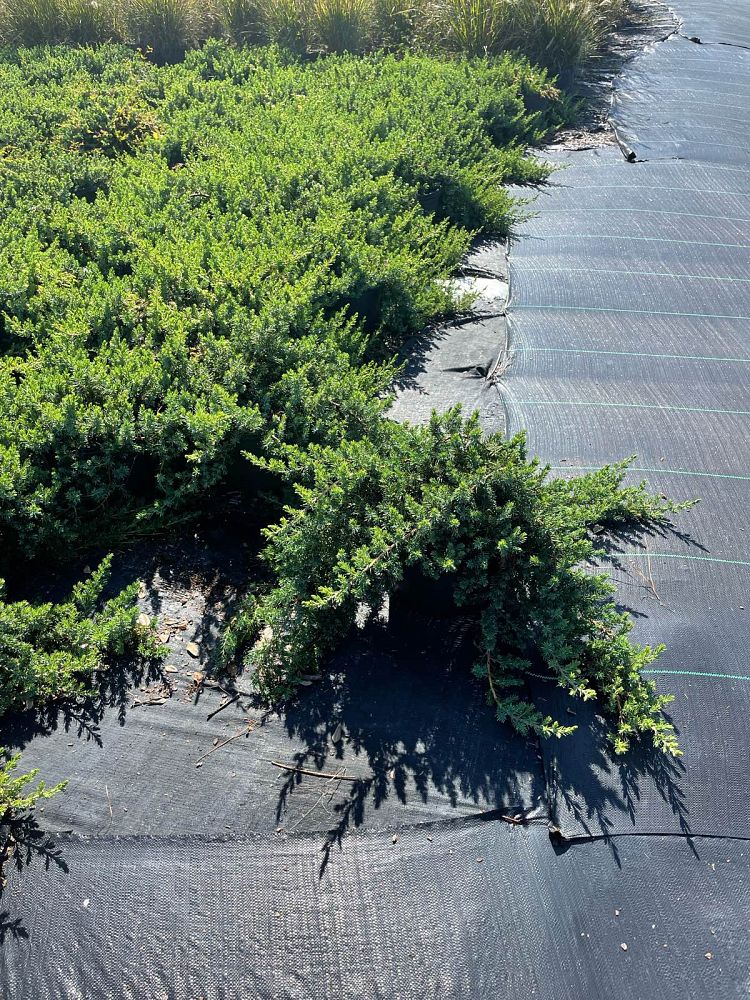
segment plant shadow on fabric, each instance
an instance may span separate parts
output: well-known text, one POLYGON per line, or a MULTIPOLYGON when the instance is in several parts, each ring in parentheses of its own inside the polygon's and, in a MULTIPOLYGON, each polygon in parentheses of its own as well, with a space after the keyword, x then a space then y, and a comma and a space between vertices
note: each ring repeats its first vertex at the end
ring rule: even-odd
MULTIPOLYGON (((615 859, 619 862, 618 835, 621 831, 614 831, 613 813, 627 814, 636 833, 637 812, 644 788, 655 789, 677 819, 681 833, 690 841, 691 833, 688 804, 681 783, 685 775, 685 768, 681 761, 663 754, 654 754, 650 748, 634 746, 625 757, 614 761, 606 751, 606 723, 597 716, 591 706, 578 703, 576 707, 576 721, 579 727, 576 736, 576 754, 587 755, 588 767, 582 772, 554 764, 553 785, 549 791, 583 828, 583 837, 602 838, 608 843, 615 859)), ((553 696, 561 708, 564 703, 563 697, 553 696)))
MULTIPOLYGON (((539 746, 534 736, 522 737, 494 720, 480 689, 465 670, 472 657, 471 619, 427 620, 411 613, 383 629, 371 625, 363 640, 377 652, 354 653, 336 654, 331 675, 316 690, 306 692, 285 711, 284 722, 290 734, 307 744, 292 760, 293 767, 336 775, 361 773, 361 763, 351 770, 356 758, 364 758, 369 775, 350 783, 289 773, 280 791, 276 818, 290 833, 315 812, 315 829, 327 815, 332 820, 323 847, 322 873, 334 848, 350 828, 373 825, 373 810, 393 815, 393 825, 413 820, 413 809, 422 810, 416 821, 464 817, 476 811, 487 817, 520 812, 529 821, 547 817, 546 784, 535 761, 539 746), (300 818, 292 814, 290 803, 302 783, 310 780, 321 789, 311 808, 300 818), (435 795, 447 803, 442 812, 434 808, 435 795), (338 728, 347 735, 345 741, 332 742, 338 728)), ((605 836, 617 858, 617 845, 609 835, 611 812, 625 813, 634 822, 642 787, 653 785, 677 818, 683 835, 691 836, 688 811, 681 785, 684 765, 664 753, 655 752, 650 740, 635 741, 629 753, 615 762, 611 755, 611 729, 592 707, 554 687, 552 716, 565 719, 567 706, 581 732, 576 735, 576 747, 583 738, 582 758, 590 762, 583 787, 561 784, 553 790, 566 801, 590 836, 605 836)), ((683 543, 701 548, 691 535, 666 523, 648 523, 616 530, 600 546, 613 557, 635 545, 646 546, 650 537, 677 538, 683 543)), ((546 689, 531 679, 533 701, 546 712, 546 689)), ((646 614, 618 604, 617 610, 638 618, 646 614)), ((553 739, 541 745, 552 753, 559 744, 553 739)))
MULTIPOLYGON (((154 620, 174 617, 184 620, 185 630, 170 630, 170 644, 165 647, 171 656, 179 652, 187 665, 197 665, 184 651, 184 644, 197 640, 208 650, 223 624, 224 616, 231 607, 232 588, 245 580, 245 559, 236 553, 236 536, 216 530, 208 542, 195 540, 155 546, 153 542, 144 542, 114 564, 111 585, 114 591, 138 578, 148 581, 139 606, 154 620)), ((0 739, 15 750, 22 750, 37 737, 49 736, 57 732, 97 745, 105 753, 107 749, 103 729, 125 726, 140 687, 170 681, 162 661, 120 656, 106 670, 100 671, 84 696, 54 700, 37 708, 15 713, 0 722, 0 739)), ((211 664, 203 663, 203 669, 209 669, 211 664)))
MULTIPOLYGON (((581 827, 585 836, 605 838, 618 859, 617 832, 611 815, 625 813, 636 829, 640 801, 654 792, 666 803, 693 850, 689 811, 682 783, 687 773, 681 759, 653 753, 651 747, 635 744, 627 755, 616 760, 607 752, 607 725, 596 713, 595 704, 583 704, 570 698, 563 692, 548 685, 535 685, 534 701, 543 703, 556 713, 575 710, 577 729, 574 749, 560 747, 560 759, 551 764, 553 786, 550 793, 581 827), (566 765, 566 757, 572 753, 579 760, 587 761, 585 769, 566 765)), ((638 621, 650 618, 645 608, 651 600, 668 611, 654 578, 648 545, 651 539, 681 544, 689 550, 708 551, 689 531, 676 529, 672 524, 651 524, 636 530, 621 530, 612 534, 602 544, 605 567, 618 572, 619 590, 622 595, 627 583, 639 594, 638 609, 621 603, 617 607, 638 621)), ((669 712, 665 711, 665 717, 674 726, 677 737, 682 741, 680 729, 669 712)), ((557 744, 549 746, 549 756, 555 759, 557 744)))
MULTIPOLYGON (((499 725, 485 700, 481 684, 469 676, 466 667, 473 653, 466 635, 469 622, 421 619, 410 615, 407 621, 369 632, 347 657, 338 656, 331 677, 290 705, 283 717, 289 735, 306 743, 289 762, 290 766, 335 775, 371 772, 353 782, 310 777, 296 771, 287 774, 279 790, 276 819, 291 834, 305 824, 319 832, 326 822, 331 822, 322 839, 321 877, 335 847, 342 848, 345 835, 357 828, 387 827, 389 833, 405 823, 480 819, 491 820, 520 813, 525 822, 548 822, 547 782, 538 761, 539 747, 536 737, 522 737, 506 725, 499 725), (306 781, 314 784, 312 810, 293 809, 294 797, 306 781), (332 740, 339 726, 344 738, 334 744, 332 740), (389 684, 382 683, 386 670, 389 684)), ((615 766, 605 750, 609 744, 607 725, 592 714, 586 749, 594 766, 585 789, 559 788, 558 794, 575 796, 584 818, 597 818, 590 835, 607 837, 607 812, 614 809, 634 815, 641 780, 653 781, 678 814, 683 832, 690 833, 680 780, 683 765, 649 747, 633 748, 618 768, 623 784, 618 795, 595 775, 615 766)), ((588 707, 576 702, 579 723, 584 726, 588 707)), ((608 838, 616 858, 617 845, 608 838)))
POLYGON ((49 735, 60 729, 70 736, 93 742, 102 747, 101 723, 106 712, 112 711, 116 713, 120 725, 124 725, 134 690, 139 684, 147 683, 161 677, 161 668, 157 665, 140 661, 120 660, 98 676, 96 683, 84 697, 54 701, 37 710, 27 710, 13 715, 3 725, 3 739, 15 748, 22 748, 35 737, 49 735))
POLYGON ((412 614, 383 626, 372 625, 347 644, 347 652, 337 655, 328 678, 287 707, 282 722, 291 737, 304 743, 289 763, 292 767, 334 774, 366 774, 355 781, 323 780, 295 772, 285 777, 278 794, 277 819, 291 833, 305 822, 319 830, 331 823, 325 835, 321 874, 334 845, 340 845, 346 832, 361 826, 394 829, 406 822, 430 822, 504 811, 541 812, 544 788, 535 750, 536 743, 498 724, 485 700, 481 684, 469 675, 472 650, 466 634, 470 624, 466 619, 438 620, 412 614), (304 782, 312 782, 319 793, 310 811, 317 814, 310 820, 294 808, 294 797, 304 782))
POLYGON ((42 862, 47 871, 53 865, 67 874, 68 868, 62 850, 52 837, 41 828, 32 812, 23 812, 4 822, 0 830, 0 844, 5 852, 0 869, 0 947, 4 944, 7 938, 27 939, 29 934, 21 919, 10 915, 9 911, 2 909, 2 899, 7 887, 6 882, 15 872, 19 873, 30 864, 42 862))

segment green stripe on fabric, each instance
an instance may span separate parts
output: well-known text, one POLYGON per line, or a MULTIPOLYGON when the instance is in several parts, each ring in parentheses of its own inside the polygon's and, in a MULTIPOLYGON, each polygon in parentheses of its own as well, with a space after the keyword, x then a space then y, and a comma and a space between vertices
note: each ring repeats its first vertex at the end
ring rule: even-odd
MULTIPOLYGON (((747 167, 735 166, 717 163, 710 163, 706 162, 699 165, 702 170, 714 172, 725 171, 733 173, 741 173, 745 175, 750 175, 750 171, 747 167)), ((659 167, 675 165, 669 161, 642 161, 642 166, 648 164, 659 167)))
POLYGON ((750 363, 750 358, 740 358, 724 356, 704 356, 654 353, 646 352, 617 351, 571 348, 557 348, 533 347, 531 348, 521 348, 513 349, 513 353, 521 354, 530 353, 566 353, 590 355, 621 356, 643 358, 728 362, 750 363))
POLYGON ((668 140, 648 139, 643 141, 643 146, 654 145, 672 145, 677 146, 682 145, 688 142, 701 145, 710 145, 715 148, 734 149, 740 149, 746 153, 746 147, 739 143, 720 143, 709 140, 689 140, 686 138, 679 138, 677 139, 668 140))
POLYGON ((733 125, 733 128, 717 128, 713 125, 709 124, 705 124, 691 123, 690 128, 696 130, 708 130, 717 133, 724 133, 736 135, 737 130, 736 126, 742 124, 750 124, 750 122, 733 117, 730 119, 723 117, 709 116, 703 115, 707 119, 733 125))
POLYGON ((729 243, 700 241, 654 237, 629 236, 618 234, 586 234, 566 233, 555 235, 549 234, 544 237, 547 241, 554 238, 565 238, 597 240, 606 239, 621 241, 660 242, 660 243, 721 248, 743 249, 750 250, 750 245, 729 243))
MULTIPOLYGON (((726 474, 703 471, 684 470, 668 468, 651 468, 630 466, 627 471, 646 474, 651 473, 664 473, 674 475, 694 476, 712 478, 746 481, 750 481, 750 475, 726 474)), ((566 465, 564 466, 550 466, 551 470, 556 471, 599 471, 602 466, 578 466, 566 465)))
POLYGON ((511 259, 511 266, 523 270, 562 273, 578 273, 657 277, 668 277, 683 280, 701 280, 732 283, 750 283, 750 278, 740 278, 725 276, 700 275, 685 273, 622 270, 618 269, 588 268, 574 268, 551 266, 526 265, 523 260, 511 259))
POLYGON ((689 676, 694 677, 723 679, 727 679, 745 681, 750 681, 750 676, 696 671, 682 670, 652 669, 645 669, 640 672, 645 675, 689 676))
POLYGON ((639 315, 653 315, 689 318, 750 321, 750 316, 742 315, 718 314, 712 314, 651 309, 638 309, 600 306, 583 306, 563 305, 551 303, 547 304, 536 304, 520 305, 510 302, 510 311, 563 311, 639 315))
POLYGON ((688 554, 672 553, 648 552, 624 552, 615 554, 617 558, 651 558, 674 559, 702 562, 750 567, 750 560, 739 560, 708 556, 700 556, 688 554))
MULTIPOLYGON (((713 189, 654 185, 628 184, 597 184, 597 190, 646 190, 665 191, 714 195, 733 197, 750 197, 750 193, 746 191, 741 192, 735 191, 720 191, 713 189)), ((567 189, 570 185, 548 183, 547 187, 562 189, 567 189)))
POLYGON ((706 219, 717 221, 725 221, 741 223, 750 223, 750 218, 726 217, 703 213, 692 213, 669 210, 620 208, 597 208, 579 207, 577 208, 544 208, 540 214, 545 215, 575 212, 581 214, 605 213, 609 215, 614 212, 631 214, 662 215, 706 219))
POLYGON ((678 406, 667 406, 656 404, 634 403, 597 402, 587 401, 553 400, 516 400, 515 403, 520 406, 527 405, 542 405, 558 406, 562 405, 633 409, 645 409, 666 412, 693 412, 697 413, 750 416, 750 410, 736 410, 678 406))
MULTIPOLYGON (((675 108, 679 110, 684 110, 684 100, 670 100, 668 98, 660 101, 660 108, 675 108)), ((700 101, 691 100, 691 109, 698 107, 716 107, 716 102, 700 101)), ((722 103, 721 106, 722 110, 733 110, 746 111, 748 106, 738 106, 722 103)), ((709 119, 716 116, 704 115, 704 117, 709 119)), ((732 121, 737 121, 738 124, 743 122, 733 118, 732 121)), ((720 118, 716 120, 726 121, 726 118, 720 118)))
MULTIPOLYGON (((712 115, 701 112, 701 116, 704 120, 722 123, 728 123, 734 126, 733 132, 736 132, 736 125, 750 125, 750 120, 745 120, 731 116, 731 117, 712 115)), ((670 106, 678 110, 684 110, 684 104, 666 101, 660 105, 662 110, 670 106)), ((714 107, 711 103, 691 101, 691 111, 698 107, 714 107)), ((722 109, 728 111, 734 110, 747 111, 746 107, 727 105, 722 105, 722 109)), ((714 126, 708 125, 697 125, 693 124, 691 127, 696 128, 709 129, 714 126)), ((716 131, 727 131, 724 129, 720 129, 716 131)))

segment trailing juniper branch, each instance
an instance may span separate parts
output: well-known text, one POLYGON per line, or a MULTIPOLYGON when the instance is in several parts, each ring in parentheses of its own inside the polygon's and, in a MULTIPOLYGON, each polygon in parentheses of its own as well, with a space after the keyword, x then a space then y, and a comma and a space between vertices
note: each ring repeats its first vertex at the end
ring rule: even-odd
POLYGON ((159 655, 159 647, 152 629, 140 624, 137 603, 137 584, 133 584, 108 600, 103 599, 103 591, 109 579, 111 560, 108 556, 86 581, 76 584, 69 599, 60 603, 4 602, 0 579, 0 713, 27 705, 42 705, 54 699, 77 697, 88 693, 94 672, 108 665, 114 658, 127 652, 142 657, 153 657, 159 655))
POLYGON ((606 576, 583 567, 598 554, 592 527, 616 528, 629 523, 662 521, 687 506, 652 496, 643 484, 625 487, 626 461, 571 480, 549 478, 548 469, 527 457, 523 435, 508 441, 499 435, 483 436, 476 414, 465 421, 458 407, 421 429, 380 418, 366 437, 331 447, 279 447, 270 466, 292 477, 298 502, 287 507, 283 519, 266 530, 265 558, 276 584, 250 600, 227 640, 229 650, 244 640, 260 692, 272 698, 288 696, 306 673, 319 671, 364 608, 379 609, 386 595, 398 589, 408 568, 418 567, 428 576, 450 579, 456 604, 476 611, 479 655, 473 672, 485 680, 499 719, 522 731, 562 737, 575 729, 539 712, 523 693, 524 676, 540 656, 551 676, 577 697, 598 699, 610 721, 615 752, 625 752, 636 735, 649 733, 658 749, 679 754, 676 738, 662 711, 668 702, 640 672, 662 651, 630 642, 631 617, 616 610, 611 598, 613 586, 606 576))

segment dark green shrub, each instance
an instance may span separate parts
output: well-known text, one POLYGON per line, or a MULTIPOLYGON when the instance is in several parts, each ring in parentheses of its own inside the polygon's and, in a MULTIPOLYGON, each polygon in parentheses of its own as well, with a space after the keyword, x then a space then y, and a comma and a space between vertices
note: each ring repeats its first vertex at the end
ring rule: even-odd
POLYGON ((571 480, 549 479, 546 469, 527 459, 523 438, 484 437, 474 416, 465 422, 457 409, 418 429, 379 419, 364 438, 332 448, 285 449, 270 465, 293 480, 299 503, 288 507, 281 521, 265 530, 269 543, 264 555, 276 583, 265 595, 251 600, 226 640, 229 653, 245 642, 252 646, 247 658, 262 692, 272 699, 289 695, 306 675, 317 673, 366 608, 377 614, 386 596, 397 591, 406 570, 417 565, 427 576, 448 578, 457 605, 479 610, 477 676, 485 679, 500 721, 507 721, 522 732, 561 736, 575 728, 541 714, 523 694, 524 675, 540 660, 551 679, 583 699, 598 698, 611 723, 615 751, 626 752, 633 738, 648 732, 658 749, 679 754, 676 736, 661 711, 671 698, 656 695, 654 686, 639 674, 661 651, 630 644, 631 619, 614 608, 608 577, 581 568, 597 554, 590 529, 596 524, 614 529, 633 522, 660 521, 682 506, 651 497, 643 486, 623 488, 625 463, 571 480))
POLYGON ((178 66, 157 68, 123 49, 27 51, 0 65, 0 343, 7 356, 0 358, 0 539, 4 553, 50 551, 103 535, 116 539, 153 528, 207 502, 246 449, 258 450, 269 433, 297 443, 334 443, 347 420, 357 434, 393 373, 382 361, 401 340, 452 305, 445 283, 475 231, 506 232, 514 210, 501 182, 540 179, 545 169, 523 156, 520 144, 536 140, 558 115, 556 96, 545 77, 518 60, 445 64, 422 56, 332 59, 304 66, 275 51, 248 53, 211 41, 178 66), (436 217, 419 207, 423 193, 439 191, 436 217))
POLYGON ((104 601, 102 594, 109 577, 110 560, 106 559, 87 580, 75 586, 69 600, 61 603, 32 604, 25 601, 5 603, 0 588, 0 713, 32 703, 41 705, 53 699, 75 697, 86 693, 96 671, 104 669, 112 659, 127 652, 146 657, 157 656, 159 648, 150 625, 140 624, 136 602, 137 585, 130 586, 113 598, 104 601))

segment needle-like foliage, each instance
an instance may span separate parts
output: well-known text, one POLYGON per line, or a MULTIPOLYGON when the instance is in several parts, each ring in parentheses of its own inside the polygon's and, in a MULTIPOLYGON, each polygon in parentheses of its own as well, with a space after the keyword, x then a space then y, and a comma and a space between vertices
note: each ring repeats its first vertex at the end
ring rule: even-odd
MULTIPOLYGON (((611 720, 616 750, 646 731, 663 750, 677 751, 660 699, 639 671, 657 653, 629 643, 630 620, 615 611, 605 579, 582 568, 595 556, 590 525, 665 517, 673 507, 650 498, 643 487, 625 489, 619 465, 571 482, 555 481, 526 457, 522 441, 482 436, 475 418, 435 416, 428 428, 399 427, 386 416, 395 349, 405 337, 456 308, 448 280, 476 233, 505 235, 519 210, 505 185, 542 181, 549 170, 524 152, 563 120, 566 106, 548 76, 518 56, 443 60, 411 53, 302 60, 281 49, 241 49, 213 39, 175 65, 159 65, 123 48, 12 50, 0 64, 0 561, 7 576, 30 555, 60 557, 106 537, 119 543, 205 510, 217 492, 244 478, 245 454, 271 474, 277 498, 291 498, 285 519, 268 529, 269 588, 258 593, 225 642, 229 651, 247 641, 257 682, 267 695, 289 694, 305 672, 318 671, 364 605, 375 610, 410 568, 451 581, 457 603, 477 614, 477 665, 500 716, 523 730, 562 735, 567 727, 538 713, 523 694, 523 678, 539 658, 553 679, 581 697, 596 697, 611 720)), ((127 647, 143 652, 132 588, 102 604, 103 569, 60 604, 0 603, 0 710, 84 691, 93 673, 127 647)), ((296 0, 276 6, 278 30, 296 29, 296 0)), ((274 521, 280 507, 261 507, 246 475, 242 489, 274 521)), ((165 0, 148 11, 178 16, 165 0)))
POLYGON ((158 648, 150 625, 140 624, 136 601, 137 585, 132 585, 106 601, 102 595, 108 579, 111 561, 108 557, 85 581, 75 585, 68 601, 36 604, 25 601, 4 602, 0 580, 0 714, 14 708, 45 704, 54 699, 76 697, 86 693, 95 674, 126 653, 143 657, 157 656, 158 648))
MULTIPOLYGON (((21 761, 21 754, 9 754, 5 748, 0 747, 0 824, 6 821, 14 814, 31 809, 38 801, 50 798, 66 787, 67 781, 48 788, 42 780, 38 782, 35 787, 29 787, 38 775, 38 769, 19 775, 15 773, 21 761)), ((2 885, 2 864, 0 864, 0 888, 2 885)))
POLYGON ((464 421, 459 409, 434 417, 426 428, 398 425, 382 417, 361 440, 343 442, 337 447, 287 448, 269 465, 294 481, 298 502, 287 507, 283 519, 266 530, 268 545, 265 556, 276 582, 267 593, 252 599, 235 627, 254 642, 247 657, 262 691, 271 697, 288 696, 304 677, 318 672, 364 611, 378 612, 387 596, 398 592, 407 570, 417 567, 428 577, 445 577, 452 585, 456 606, 471 609, 478 620, 476 675, 485 680, 499 718, 521 731, 561 737, 574 728, 537 711, 523 691, 524 676, 540 662, 550 679, 583 699, 597 698, 610 722, 615 751, 625 752, 633 739, 647 732, 660 750, 679 753, 675 734, 661 712, 670 699, 660 695, 640 673, 661 651, 630 643, 631 617, 617 611, 612 601, 613 588, 606 575, 585 569, 598 552, 592 531, 663 520, 684 506, 650 496, 644 485, 623 486, 627 462, 570 480, 549 478, 547 469, 527 459, 523 437, 484 436, 475 416, 464 421))

